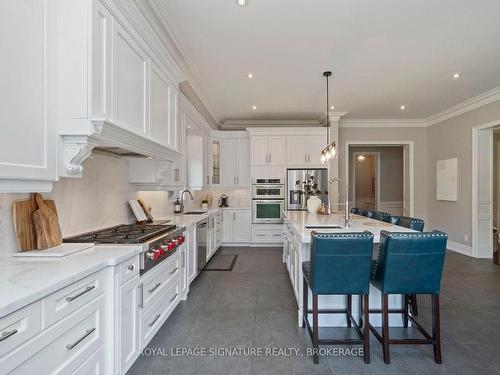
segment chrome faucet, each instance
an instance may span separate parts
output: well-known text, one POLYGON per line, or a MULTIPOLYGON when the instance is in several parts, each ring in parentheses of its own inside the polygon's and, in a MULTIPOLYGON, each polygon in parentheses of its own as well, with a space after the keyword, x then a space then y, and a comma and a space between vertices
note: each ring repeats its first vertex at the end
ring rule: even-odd
POLYGON ((186 192, 189 193, 191 200, 193 200, 194 199, 191 192, 189 190, 185 189, 180 194, 180 208, 181 214, 184 213, 184 195, 186 192))
POLYGON ((348 200, 349 195, 349 191, 347 182, 345 180, 338 178, 333 178, 328 181, 330 185, 334 182, 338 182, 344 186, 345 200, 345 227, 349 227, 350 218, 349 209, 349 198, 348 200))

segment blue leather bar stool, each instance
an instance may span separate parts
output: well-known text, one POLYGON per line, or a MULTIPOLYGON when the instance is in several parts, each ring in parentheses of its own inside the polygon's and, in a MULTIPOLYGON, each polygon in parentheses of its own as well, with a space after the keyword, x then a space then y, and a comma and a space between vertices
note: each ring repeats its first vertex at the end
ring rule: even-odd
MULTIPOLYGON (((393 219, 393 224, 405 227, 416 231, 423 232, 425 224, 423 220, 416 218, 401 216, 394 216, 393 219)), ((415 294, 404 297, 406 298, 414 316, 418 316, 418 309, 417 298, 415 294)))
POLYGON ((370 324, 370 329, 375 336, 383 346, 383 357, 385 363, 390 363, 390 355, 389 348, 390 344, 433 344, 435 363, 441 363, 440 315, 439 302, 439 295, 447 241, 447 234, 440 231, 417 233, 398 233, 382 231, 378 258, 372 279, 372 284, 382 292, 381 304, 381 310, 370 310, 370 314, 380 312, 382 316, 382 335, 370 324), (388 310, 388 294, 400 294, 404 295, 419 294, 430 294, 432 301, 432 336, 408 312, 408 306, 405 302, 402 309, 388 310), (389 313, 402 313, 404 325, 408 325, 409 318, 424 338, 393 339, 389 338, 389 313))
POLYGON ((373 216, 375 212, 376 211, 368 209, 366 212, 366 215, 365 216, 369 218, 373 218, 373 216))
MULTIPOLYGON (((319 360, 318 345, 351 344, 362 344, 364 349, 364 363, 370 363, 369 336, 369 328, 367 323, 363 325, 363 333, 352 315, 352 295, 359 295, 365 306, 369 306, 369 287, 371 275, 373 247, 373 234, 367 231, 354 233, 318 233, 314 231, 311 234, 311 248, 310 261, 302 263, 303 275, 303 317, 302 328, 307 327, 312 341, 314 351, 313 356, 313 362, 317 364, 319 360), (354 326, 358 339, 349 339, 319 338, 318 314, 346 314, 347 326, 354 326), (318 309, 318 295, 347 295, 347 307, 343 309, 318 309), (312 311, 308 305, 308 288, 312 293, 312 311), (312 312, 312 329, 309 320, 309 316, 312 312)), ((368 322, 368 309, 365 309, 364 321, 368 322)))
POLYGON ((352 207, 350 210, 351 213, 354 214, 359 214, 359 208, 355 207, 352 207))
POLYGON ((369 211, 368 209, 360 208, 356 209, 358 210, 357 214, 363 216, 367 216, 369 211))
POLYGON ((391 215, 388 213, 376 211, 373 214, 372 218, 376 220, 377 220, 389 223, 391 222, 391 215))

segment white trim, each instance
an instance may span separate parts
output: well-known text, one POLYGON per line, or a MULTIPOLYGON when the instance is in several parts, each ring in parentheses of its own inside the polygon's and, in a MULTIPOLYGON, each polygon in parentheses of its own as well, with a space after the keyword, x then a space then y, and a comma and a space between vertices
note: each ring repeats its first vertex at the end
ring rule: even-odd
POLYGON ((280 120, 227 120, 222 123, 220 127, 251 127, 270 126, 277 127, 275 126, 285 127, 308 126, 312 126, 319 127, 323 126, 320 121, 314 120, 301 120, 285 119, 280 120))
POLYGON ((428 126, 431 126, 473 110, 481 107, 496 101, 500 100, 500 86, 491 90, 481 94, 440 112, 436 114, 429 116, 426 120, 428 126))
POLYGON ((471 246, 466 245, 451 241, 447 241, 447 249, 470 257, 473 257, 473 250, 471 246))
POLYGON ((384 140, 376 141, 371 140, 363 141, 360 140, 356 141, 346 141, 344 151, 347 156, 345 159, 345 180, 349 182, 349 146, 354 145, 380 146, 395 145, 409 146, 409 152, 410 158, 409 162, 410 168, 409 174, 410 178, 410 211, 409 216, 414 216, 414 201, 415 197, 414 190, 414 165, 415 161, 414 154, 414 141, 382 141, 384 140))
POLYGON ((339 128, 418 128, 427 127, 428 123, 424 120, 420 119, 347 119, 339 121, 339 128))
POLYGON ((355 183, 356 177, 355 171, 356 161, 357 156, 362 155, 376 156, 376 164, 375 169, 376 167, 375 176, 376 181, 375 202, 375 210, 380 210, 381 201, 380 200, 380 161, 381 157, 380 156, 380 152, 353 152, 353 156, 352 160, 353 164, 353 173, 354 175, 352 187, 353 195, 353 202, 355 205, 356 199, 356 187, 355 183))

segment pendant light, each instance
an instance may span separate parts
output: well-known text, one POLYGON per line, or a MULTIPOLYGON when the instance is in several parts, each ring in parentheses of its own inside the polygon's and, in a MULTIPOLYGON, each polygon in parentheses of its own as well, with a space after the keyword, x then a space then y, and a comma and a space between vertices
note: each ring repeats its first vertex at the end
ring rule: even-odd
POLYGON ((331 130, 329 112, 329 77, 333 75, 331 71, 326 71, 322 74, 326 79, 326 126, 327 130, 326 135, 326 146, 321 152, 321 162, 324 163, 332 158, 336 157, 337 153, 335 141, 330 141, 330 132, 331 130))

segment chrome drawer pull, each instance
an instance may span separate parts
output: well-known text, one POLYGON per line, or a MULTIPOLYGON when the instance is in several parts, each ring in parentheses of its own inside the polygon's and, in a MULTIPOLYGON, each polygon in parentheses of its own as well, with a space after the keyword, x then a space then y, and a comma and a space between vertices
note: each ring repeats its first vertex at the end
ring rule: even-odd
POLYGON ((87 329, 84 335, 73 343, 71 344, 66 345, 67 350, 71 350, 75 347, 96 330, 95 328, 90 328, 92 329, 87 329))
POLYGON ((173 271, 170 272, 170 275, 172 275, 177 272, 178 268, 177 266, 173 271))
POLYGON ((18 332, 18 331, 19 330, 15 329, 11 331, 7 331, 3 332, 2 333, 0 336, 0 342, 12 336, 18 332))
POLYGON ((135 267, 134 264, 129 264, 131 265, 128 265, 127 269, 130 271, 133 271, 135 267))
POLYGON ((151 327, 152 327, 161 316, 161 314, 158 314, 151 323, 148 323, 148 326, 151 327))
POLYGON ((154 292, 157 288, 161 286, 161 283, 157 283, 153 288, 148 291, 150 293, 154 292))
POLYGON ((176 298, 178 296, 177 292, 170 300, 169 302, 173 302, 176 298))
POLYGON ((78 298, 94 289, 97 286, 93 285, 85 288, 84 290, 77 294, 73 296, 66 297, 66 301, 69 302, 70 302, 78 298))

